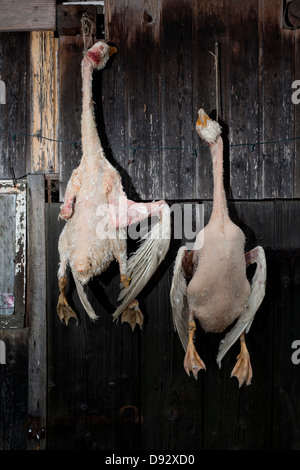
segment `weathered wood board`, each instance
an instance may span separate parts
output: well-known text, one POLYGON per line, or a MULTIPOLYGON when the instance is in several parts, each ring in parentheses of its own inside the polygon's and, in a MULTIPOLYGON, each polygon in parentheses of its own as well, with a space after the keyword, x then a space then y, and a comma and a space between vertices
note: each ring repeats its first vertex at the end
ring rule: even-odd
POLYGON ((26 158, 28 138, 27 135, 27 120, 28 116, 27 97, 27 72, 28 46, 28 37, 27 33, 0 33, 0 78, 5 83, 6 93, 6 104, 0 104, 0 172, 1 178, 12 178, 11 168, 14 167, 15 177, 21 177, 27 172, 27 165, 26 158))
POLYGON ((25 450, 27 446, 27 420, 28 412, 27 408, 28 396, 28 356, 27 351, 28 329, 14 329, 10 330, 4 329, 0 329, 0 340, 4 342, 6 351, 6 364, 0 364, 0 409, 1 413, 0 426, 0 450, 25 450))
POLYGON ((149 199, 155 198, 206 199, 212 196, 211 164, 209 154, 201 144, 195 130, 198 108, 203 107, 210 113, 216 109, 216 93, 219 88, 219 115, 224 130, 225 150, 225 165, 228 169, 226 185, 229 192, 237 199, 288 198, 293 196, 298 179, 293 166, 299 167, 292 154, 299 142, 294 140, 296 130, 294 116, 298 116, 298 108, 292 104, 292 83, 296 76, 298 32, 282 29, 282 2, 263 2, 253 0, 245 6, 243 2, 203 2, 195 4, 187 0, 180 2, 118 2, 107 0, 106 5, 107 36, 120 48, 114 62, 118 83, 115 106, 119 112, 113 126, 109 124, 112 100, 104 101, 107 139, 117 147, 125 147, 125 158, 118 149, 111 149, 118 162, 125 163, 130 158, 132 142, 138 149, 128 171, 133 185, 140 196, 149 199), (219 53, 219 75, 217 88, 213 54, 217 42, 219 53), (148 181, 148 169, 151 169, 151 180, 145 189, 145 177, 148 181), (151 125, 147 111, 153 109, 151 125))
POLYGON ((81 36, 72 37, 64 36, 59 38, 58 60, 59 68, 59 116, 60 116, 58 128, 59 144, 58 143, 59 159, 60 187, 61 200, 63 199, 66 186, 73 169, 77 167, 81 158, 81 144, 80 146, 81 132, 80 124, 81 122, 81 64, 83 49, 83 43, 81 36))
POLYGON ((35 173, 54 173, 58 171, 57 152, 57 145, 58 108, 57 101, 58 96, 57 58, 57 45, 58 39, 54 37, 54 31, 47 31, 39 32, 35 31, 30 34, 30 124, 30 130, 29 135, 34 136, 30 140, 30 172, 35 173))
POLYGON ((6 0, 1 0, 0 31, 28 31, 51 30, 55 30, 56 26, 56 0, 16 0, 12 1, 6 0))
MULTIPOLYGON (((42 427, 46 428, 47 410, 47 345, 45 340, 46 336, 46 298, 47 294, 46 289, 46 253, 45 210, 44 181, 43 175, 30 175, 27 180, 28 188, 28 267, 29 279, 27 285, 27 314, 28 336, 28 363, 29 361, 28 374, 29 379, 28 388, 28 416, 39 419, 42 427)), ((41 438, 40 442, 33 440, 29 440, 27 446, 27 450, 34 450, 39 445, 40 449, 45 450, 46 446, 46 440, 41 438)), ((40 429, 35 431, 40 433, 40 429)))

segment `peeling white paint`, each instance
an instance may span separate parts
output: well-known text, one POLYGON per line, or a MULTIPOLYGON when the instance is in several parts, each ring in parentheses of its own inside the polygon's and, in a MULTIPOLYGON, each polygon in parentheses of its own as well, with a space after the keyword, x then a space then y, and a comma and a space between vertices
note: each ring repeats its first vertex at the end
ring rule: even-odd
POLYGON ((24 277, 23 288, 23 304, 25 305, 26 266, 26 197, 26 182, 22 181, 18 182, 14 187, 12 180, 2 180, 0 186, 0 195, 4 194, 16 194, 16 209, 15 246, 15 253, 16 257, 20 252, 20 259, 15 264, 15 277, 20 275, 24 277))
POLYGON ((0 340, 0 364, 6 364, 6 346, 4 342, 5 341, 0 340))

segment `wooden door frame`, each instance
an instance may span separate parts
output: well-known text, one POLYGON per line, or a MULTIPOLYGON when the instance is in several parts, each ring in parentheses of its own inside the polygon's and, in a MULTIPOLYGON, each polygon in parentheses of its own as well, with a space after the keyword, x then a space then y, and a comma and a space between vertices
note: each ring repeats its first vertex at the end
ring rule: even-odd
POLYGON ((32 450, 38 448, 46 449, 47 392, 47 333, 46 310, 46 267, 45 202, 45 190, 44 175, 29 175, 27 179, 28 189, 27 211, 28 217, 28 231, 27 294, 28 353, 28 443, 27 450, 32 450))

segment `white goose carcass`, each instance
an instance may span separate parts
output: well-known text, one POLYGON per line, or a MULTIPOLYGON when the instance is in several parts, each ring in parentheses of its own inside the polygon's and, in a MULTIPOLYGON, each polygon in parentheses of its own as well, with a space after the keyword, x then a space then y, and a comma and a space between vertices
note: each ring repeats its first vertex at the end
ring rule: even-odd
POLYGON ((123 189, 119 172, 106 160, 96 128, 92 98, 92 78, 94 69, 103 69, 112 53, 116 53, 116 48, 112 48, 103 41, 99 41, 85 53, 82 62, 82 115, 81 126, 83 155, 80 164, 73 172, 67 186, 64 200, 59 217, 67 220, 59 239, 60 264, 58 274, 60 292, 57 309, 60 320, 68 324, 70 318, 78 318, 69 305, 65 290, 68 280, 66 272, 67 266, 70 266, 80 300, 91 319, 97 318, 83 287, 93 277, 105 271, 112 260, 116 259, 119 264, 121 282, 120 303, 113 316, 114 321, 121 315, 122 322, 127 321, 134 330, 136 324, 142 325, 143 319, 136 297, 149 280, 167 253, 170 241, 170 210, 166 202, 138 203, 127 199, 123 189), (144 220, 150 216, 155 216, 159 220, 143 238, 137 251, 127 259, 126 227, 144 220))
POLYGON ((202 328, 207 332, 221 333, 237 320, 234 326, 226 335, 220 346, 217 358, 217 363, 221 368, 221 360, 232 345, 240 338, 241 350, 231 376, 237 377, 240 387, 243 383, 250 384, 253 375, 249 355, 245 341, 245 336, 264 297, 266 280, 266 262, 263 248, 259 246, 244 254, 245 238, 240 228, 232 222, 228 214, 226 198, 223 183, 223 143, 221 135, 221 128, 217 122, 210 119, 204 111, 200 108, 196 128, 198 134, 209 146, 212 159, 214 181, 213 208, 209 223, 198 234, 192 251, 188 252, 185 246, 180 248, 175 261, 174 272, 171 289, 171 300, 174 326, 179 335, 182 344, 186 352, 184 360, 184 368, 189 376, 191 371, 196 379, 199 369, 205 369, 205 364, 197 353, 193 341, 194 333, 196 329, 195 318, 199 321, 202 328), (253 263, 257 264, 256 270, 250 286, 246 274, 246 267, 253 263))

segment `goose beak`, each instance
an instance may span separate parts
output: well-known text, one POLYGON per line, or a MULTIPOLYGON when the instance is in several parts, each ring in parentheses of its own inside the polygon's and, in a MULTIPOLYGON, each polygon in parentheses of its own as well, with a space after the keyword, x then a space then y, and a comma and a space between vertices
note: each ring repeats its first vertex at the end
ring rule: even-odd
POLYGON ((117 48, 115 47, 110 46, 109 51, 109 57, 110 57, 117 52, 117 48))
POLYGON ((208 115, 207 115, 203 109, 200 109, 198 115, 197 126, 206 127, 207 127, 207 123, 208 119, 210 122, 211 120, 208 115))

